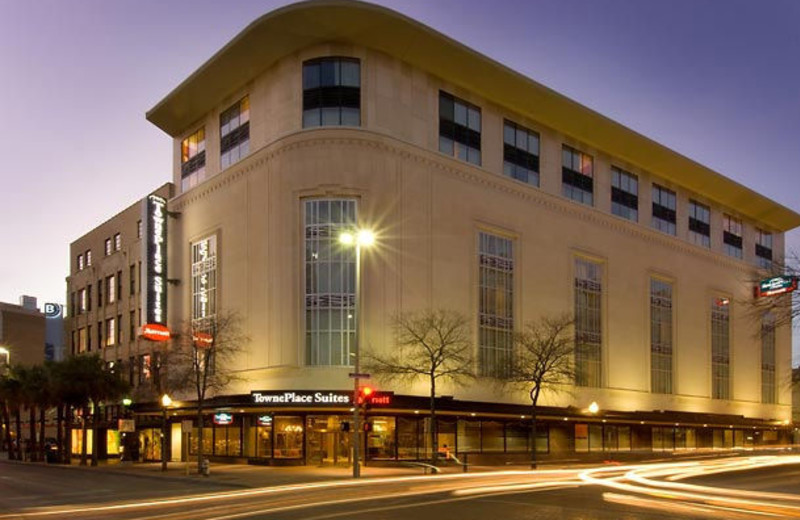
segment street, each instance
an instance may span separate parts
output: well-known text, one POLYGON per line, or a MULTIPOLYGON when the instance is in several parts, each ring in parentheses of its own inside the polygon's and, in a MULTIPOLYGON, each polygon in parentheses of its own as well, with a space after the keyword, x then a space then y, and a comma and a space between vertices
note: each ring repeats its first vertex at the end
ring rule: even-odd
POLYGON ((305 482, 247 489, 209 480, 166 478, 156 475, 131 475, 96 470, 0 463, 0 519, 24 518, 137 519, 156 518, 168 520, 197 519, 211 520, 256 519, 406 519, 413 516, 417 520, 456 518, 466 520, 500 517, 510 519, 567 519, 765 518, 800 518, 800 496, 791 493, 800 487, 800 456, 764 456, 717 458, 707 460, 535 471, 503 471, 461 474, 402 476, 366 479, 305 482))

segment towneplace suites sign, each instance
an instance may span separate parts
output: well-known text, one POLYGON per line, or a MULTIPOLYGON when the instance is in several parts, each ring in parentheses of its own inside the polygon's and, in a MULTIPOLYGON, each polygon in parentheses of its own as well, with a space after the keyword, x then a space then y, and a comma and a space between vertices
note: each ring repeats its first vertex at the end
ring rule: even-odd
MULTIPOLYGON (((295 407, 302 406, 325 407, 347 407, 351 406, 353 395, 352 391, 251 391, 252 404, 271 407, 295 407)), ((375 392, 370 396, 368 405, 390 405, 392 400, 393 392, 375 392)))

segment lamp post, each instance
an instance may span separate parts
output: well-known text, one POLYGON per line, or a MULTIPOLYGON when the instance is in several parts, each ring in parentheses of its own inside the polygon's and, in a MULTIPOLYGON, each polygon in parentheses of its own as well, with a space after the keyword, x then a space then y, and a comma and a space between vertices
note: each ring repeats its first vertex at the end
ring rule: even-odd
POLYGON ((352 404, 353 402, 353 478, 360 478, 360 433, 361 429, 359 414, 360 403, 358 403, 360 382, 360 351, 362 334, 361 303, 361 248, 373 246, 375 240, 374 232, 363 229, 352 232, 345 232, 339 235, 339 242, 346 246, 354 246, 356 255, 356 268, 355 287, 356 297, 355 301, 356 327, 356 343, 354 353, 354 386, 352 404))
POLYGON ((161 460, 162 464, 161 471, 167 471, 167 452, 166 448, 167 432, 167 408, 172 404, 172 400, 169 395, 165 394, 161 397, 162 411, 162 422, 161 445, 161 460))

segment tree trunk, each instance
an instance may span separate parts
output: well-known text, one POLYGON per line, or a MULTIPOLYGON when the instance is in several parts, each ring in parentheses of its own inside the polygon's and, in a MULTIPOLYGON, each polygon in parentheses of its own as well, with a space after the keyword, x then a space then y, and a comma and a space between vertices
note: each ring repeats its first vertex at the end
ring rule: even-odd
POLYGON ((3 426, 4 424, 5 438, 2 440, 5 442, 9 460, 15 460, 14 453, 13 444, 11 434, 10 407, 8 403, 3 403, 2 416, 3 426))
POLYGON ((57 454, 57 458, 58 462, 63 462, 64 444, 64 439, 62 435, 62 429, 64 421, 64 405, 60 403, 57 407, 57 425, 56 436, 57 454))
POLYGON ((21 410, 18 405, 15 410, 16 433, 17 449, 17 460, 23 461, 23 446, 22 435, 21 414, 21 410))
POLYGON ((93 405, 92 422, 92 429, 93 433, 92 438, 92 443, 91 466, 98 466, 99 436, 98 428, 99 422, 98 417, 100 413, 100 408, 98 403, 94 401, 93 405))
POLYGON ((531 417, 531 433, 532 437, 531 458, 531 469, 533 470, 537 469, 537 406, 539 394, 537 390, 532 396, 531 417))
POLYGON ((198 435, 197 458, 197 470, 198 474, 202 474, 203 466, 204 455, 203 446, 204 431, 203 424, 203 404, 201 400, 198 400, 197 415, 198 435))
POLYGON ((430 417, 431 423, 429 431, 430 431, 430 443, 432 451, 431 460, 432 464, 435 465, 437 461, 438 453, 438 439, 435 398, 436 386, 435 378, 431 377, 430 409, 430 417))
POLYGON ((39 461, 46 461, 45 446, 45 439, 46 429, 45 425, 46 419, 46 411, 43 405, 39 410, 39 424, 40 428, 39 443, 39 461))
POLYGON ((88 440, 87 423, 87 417, 89 412, 88 405, 83 405, 82 426, 82 441, 80 463, 81 466, 87 466, 87 444, 88 440))
POLYGON ((70 405, 66 405, 66 416, 64 433, 65 437, 64 442, 64 450, 62 463, 71 464, 72 452, 72 435, 74 419, 74 408, 70 405))
POLYGON ((36 410, 34 405, 30 405, 28 410, 29 412, 29 431, 28 456, 30 461, 33 462, 37 461, 37 454, 36 429, 36 410))

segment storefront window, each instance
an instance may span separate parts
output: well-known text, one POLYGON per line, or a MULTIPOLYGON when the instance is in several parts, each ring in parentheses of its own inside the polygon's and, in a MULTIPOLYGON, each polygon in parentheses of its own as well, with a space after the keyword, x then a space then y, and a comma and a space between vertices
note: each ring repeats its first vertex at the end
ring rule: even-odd
MULTIPOLYGON (((212 422, 210 417, 204 417, 203 438, 203 453, 206 455, 212 455, 212 448, 214 444, 212 422)), ((197 427, 193 427, 190 437, 190 442, 189 447, 191 455, 195 455, 198 453, 198 449, 197 445, 199 437, 199 432, 197 427)))
MULTIPOLYGON (((506 448, 508 452, 524 452, 529 450, 529 439, 531 434, 530 423, 515 422, 506 425, 506 448)), ((541 436, 543 425, 537 425, 537 436, 541 436)), ((544 450, 538 445, 538 451, 546 451, 546 441, 544 450)))
POLYGON ((367 457, 370 459, 395 459, 395 417, 389 417, 375 416, 368 419, 370 425, 370 429, 367 435, 367 457))
POLYGON ((275 447, 274 454, 275 458, 302 458, 303 454, 303 421, 301 417, 295 416, 274 417, 275 439, 275 447))
POLYGON ((332 463, 337 464, 342 461, 349 461, 350 441, 351 433, 341 431, 342 422, 352 422, 348 416, 325 415, 323 416, 307 416, 306 421, 306 449, 307 463, 312 464, 332 463))
POLYGON ((214 429, 214 450, 213 454, 217 456, 229 456, 236 457, 241 456, 241 428, 238 424, 224 426, 216 425, 214 429))
POLYGON ((418 447, 422 445, 422 433, 421 420, 416 417, 407 418, 403 417, 397 417, 398 459, 417 459, 420 455, 418 447))
POLYGON ((588 424, 575 424, 575 452, 587 452, 589 448, 588 424))
POLYGON ((603 425, 593 424, 589 424, 589 451, 603 451, 603 425))
POLYGON ((481 432, 480 421, 473 421, 459 420, 458 425, 457 447, 459 452, 480 452, 480 436, 481 432))
POLYGON ((496 421, 482 421, 482 452, 500 452, 504 451, 504 432, 503 423, 496 421))

